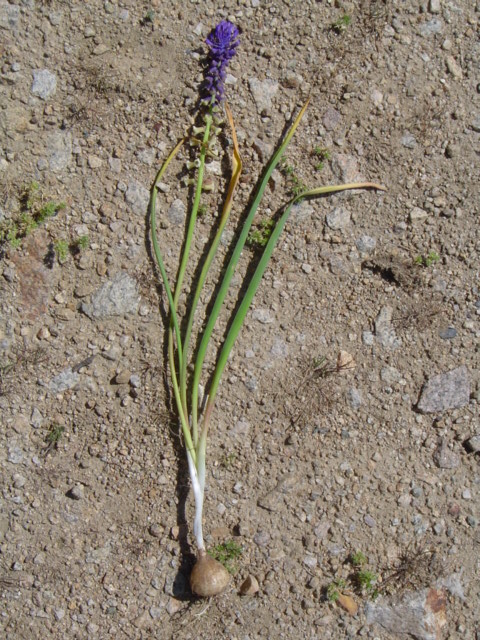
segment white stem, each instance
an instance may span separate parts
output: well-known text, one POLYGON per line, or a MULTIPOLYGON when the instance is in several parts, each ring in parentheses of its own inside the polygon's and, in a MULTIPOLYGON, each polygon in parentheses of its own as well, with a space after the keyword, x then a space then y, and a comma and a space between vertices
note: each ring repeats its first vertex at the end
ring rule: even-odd
POLYGON ((201 479, 191 455, 187 449, 187 457, 195 504, 195 515, 193 528, 193 532, 197 543, 198 551, 205 551, 205 547, 203 537, 203 528, 202 524, 203 508, 204 495, 205 473, 204 464, 203 467, 203 482, 201 479))

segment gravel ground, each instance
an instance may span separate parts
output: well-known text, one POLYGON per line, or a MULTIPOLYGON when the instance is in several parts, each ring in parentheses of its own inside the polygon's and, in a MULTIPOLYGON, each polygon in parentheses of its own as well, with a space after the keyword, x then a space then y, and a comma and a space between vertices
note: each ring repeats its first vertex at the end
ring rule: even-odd
MULTIPOLYGON (((0 0, 0 230, 2 234, 0 270, 0 480, 0 627, 6 640, 41 638, 229 638, 379 638, 479 638, 479 462, 480 448, 478 158, 480 151, 479 3, 472 0, 324 2, 285 0, 104 2, 0 0), (209 602, 193 598, 187 581, 194 553, 191 536, 192 502, 183 448, 166 380, 165 297, 151 258, 147 219, 148 193, 160 165, 195 117, 207 33, 220 19, 229 19, 241 29, 241 45, 229 68, 225 89, 236 123, 244 171, 222 252, 226 253, 263 166, 308 95, 311 104, 286 154, 289 171, 275 171, 258 218, 272 216, 289 197, 294 180, 312 186, 365 179, 385 184, 387 192, 349 192, 296 205, 259 290, 224 375, 208 450, 205 532, 210 548, 232 541, 241 549, 229 591, 209 602)), ((181 154, 159 190, 159 229, 169 275, 174 278, 192 192, 179 184, 187 154, 181 154)), ((229 169, 229 131, 225 129, 225 161, 210 167, 216 187, 197 226, 192 262, 200 259, 211 236, 229 169)), ((215 340, 219 343, 244 275, 259 254, 245 249, 215 340)), ((201 301, 209 305, 221 259, 201 301)), ((187 290, 196 273, 188 270, 187 290)))

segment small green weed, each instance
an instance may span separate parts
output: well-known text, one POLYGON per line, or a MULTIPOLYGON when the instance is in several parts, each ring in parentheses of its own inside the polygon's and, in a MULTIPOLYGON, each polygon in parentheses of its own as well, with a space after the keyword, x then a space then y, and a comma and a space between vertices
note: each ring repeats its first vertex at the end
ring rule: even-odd
POLYGON ((207 205, 203 204, 199 206, 198 211, 198 216, 202 217, 206 215, 207 211, 207 205))
POLYGON ((56 449, 61 438, 65 430, 64 427, 55 423, 51 425, 51 426, 45 438, 45 446, 43 450, 43 455, 47 456, 51 451, 56 449))
POLYGON ((377 588, 378 576, 374 573, 368 570, 362 570, 356 572, 355 577, 355 581, 360 591, 361 595, 365 595, 373 599, 379 596, 379 592, 377 588))
POLYGON ((145 26, 149 24, 153 24, 155 19, 155 12, 151 9, 149 9, 145 14, 140 23, 141 23, 142 26, 145 26))
POLYGON ((360 551, 357 552, 353 554, 352 554, 350 559, 351 563, 354 567, 360 567, 366 564, 367 562, 367 557, 360 551))
POLYGON ((48 433, 45 440, 49 444, 54 445, 58 443, 65 429, 64 427, 57 424, 52 424, 48 433))
POLYGON ((379 594, 378 579, 378 575, 372 571, 368 569, 368 559, 362 551, 357 551, 348 557, 348 563, 352 566, 353 570, 346 580, 340 579, 336 579, 327 586, 327 599, 334 603, 338 598, 340 593, 349 590, 364 598, 375 599, 379 594))
POLYGON ((54 216, 67 206, 64 202, 56 202, 52 200, 45 202, 38 182, 33 181, 22 188, 19 199, 20 203, 20 212, 15 218, 2 221, 0 224, 0 245, 8 243, 11 248, 15 249, 21 246, 23 240, 48 219, 54 216))
POLYGON ((340 594, 347 586, 346 581, 342 579, 338 579, 333 581, 328 585, 327 590, 327 599, 331 602, 335 602, 339 599, 340 594))
POLYGON ((280 170, 287 178, 290 188, 292 196, 297 196, 304 191, 308 189, 307 185, 296 175, 294 166, 288 163, 288 162, 284 157, 280 163, 280 170))
POLYGON ((243 551, 240 545, 232 541, 228 541, 217 545, 209 551, 209 555, 224 565, 228 572, 233 574, 237 571, 236 561, 241 556, 243 551))
POLYGON ((84 250, 88 248, 90 243, 89 237, 88 235, 84 235, 82 236, 81 236, 76 240, 72 243, 73 247, 79 250, 84 250))
POLYGON ((331 25, 331 29, 337 34, 341 34, 345 32, 351 23, 351 16, 347 14, 342 16, 331 25))
POLYGON ((69 254, 76 256, 82 251, 88 248, 90 243, 89 235, 84 235, 70 242, 62 239, 59 239, 53 243, 53 251, 59 263, 63 264, 68 258, 69 254))
POLYGON ((57 240, 54 244, 54 250, 56 255, 59 262, 62 263, 66 261, 69 254, 69 243, 64 240, 57 240))
POLYGON ((440 256, 435 251, 430 251, 427 256, 421 255, 417 256, 414 260, 415 264, 426 267, 429 267, 440 260, 440 256))
POLYGON ((270 237, 274 227, 274 220, 270 218, 263 218, 258 224, 257 228, 250 231, 247 237, 247 245, 256 248, 265 247, 270 237))
POLYGON ((331 159, 331 153, 327 148, 323 148, 318 146, 313 149, 313 154, 316 160, 315 168, 318 172, 324 168, 324 161, 331 159))

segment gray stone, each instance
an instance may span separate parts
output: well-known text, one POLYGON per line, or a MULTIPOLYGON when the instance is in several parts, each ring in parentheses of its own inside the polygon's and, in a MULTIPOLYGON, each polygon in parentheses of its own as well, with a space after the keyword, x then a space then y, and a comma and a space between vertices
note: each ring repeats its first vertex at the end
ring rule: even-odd
POLYGON ((17 446, 13 445, 8 448, 8 454, 7 458, 8 462, 12 463, 13 464, 21 464, 24 458, 24 452, 17 446))
POLYGON ((66 493, 67 497, 71 498, 71 499, 79 501, 83 499, 85 494, 84 491, 84 486, 81 484, 76 484, 66 493))
POLYGON ((20 17, 20 7, 17 5, 13 5, 8 2, 0 2, 0 28, 7 30, 13 30, 17 29, 20 17))
POLYGON ((416 147, 417 143, 416 139, 415 139, 414 135, 409 132, 407 132, 401 137, 401 142, 403 146, 409 149, 413 149, 416 147))
POLYGON ((342 117, 340 113, 330 106, 326 111, 322 119, 323 125, 327 131, 332 131, 337 128, 340 122, 342 117))
POLYGON ((440 374, 429 379, 422 389, 417 409, 422 413, 434 413, 464 406, 469 403, 470 393, 470 375, 465 365, 445 373, 440 374))
POLYGON ((69 367, 61 372, 56 376, 49 381, 48 387, 52 393, 61 393, 67 390, 75 388, 79 382, 80 378, 79 374, 75 372, 69 367))
POLYGON ((418 207, 414 207, 410 212, 409 215, 409 219, 411 223, 415 223, 416 222, 425 220, 428 216, 428 213, 424 210, 418 207))
POLYGON ((86 553, 85 562, 88 564, 99 564, 107 560, 111 553, 111 547, 108 542, 104 547, 100 547, 89 551, 86 553))
POLYGON ((435 463, 439 468, 446 469, 453 469, 458 467, 460 463, 460 457, 448 447, 447 441, 443 438, 440 441, 438 446, 433 455, 433 459, 435 463))
POLYGON ((270 352, 273 357, 278 358, 287 358, 289 351, 287 343, 283 340, 279 338, 275 338, 272 346, 270 352))
POLYGON ((137 374, 132 374, 129 380, 129 382, 132 387, 137 389, 141 387, 141 379, 139 375, 137 374))
POLYGON ((357 161, 353 156, 346 154, 335 154, 332 160, 332 169, 335 175, 339 176, 342 183, 362 182, 364 179, 359 170, 357 161))
POLYGON ((473 120, 471 123, 471 126, 474 131, 480 133, 480 115, 477 115, 473 120))
POLYGON ((36 429, 42 427, 43 423, 43 417, 41 413, 37 407, 34 407, 31 414, 30 420, 30 424, 36 429))
POLYGON ((47 144, 48 162, 49 166, 52 171, 61 171, 68 167, 72 160, 72 138, 70 132, 58 131, 54 131, 49 136, 47 140, 47 144))
POLYGON ((372 332, 368 331, 363 331, 362 334, 362 341, 364 345, 368 346, 372 346, 374 342, 374 335, 372 332))
POLYGON ((356 246, 358 251, 362 254, 368 255, 374 252, 377 244, 376 238, 366 235, 364 235, 356 240, 356 246))
POLYGON ((49 13, 48 18, 52 26, 56 26, 60 25, 61 21, 62 14, 59 12, 55 12, 53 11, 49 13))
POLYGON ((468 451, 472 453, 476 453, 480 452, 480 434, 476 434, 465 441, 465 447, 468 451))
POLYGON ((367 526, 371 528, 373 528, 376 526, 376 522, 374 518, 368 514, 367 513, 364 517, 364 521, 367 526))
POLYGON ((436 17, 422 24, 419 28, 420 34, 425 37, 443 32, 443 21, 436 17))
POLYGON ((137 155, 140 161, 148 166, 152 166, 154 164, 156 156, 156 148, 149 147, 138 151, 137 155))
POLYGON ((447 56, 446 61, 446 65, 449 72, 455 79, 461 79, 463 76, 463 72, 461 68, 453 56, 447 56))
POLYGON ((110 280, 103 285, 94 293, 90 304, 82 303, 82 310, 89 318, 102 318, 118 316, 137 312, 139 306, 140 298, 136 280, 132 278, 125 272, 119 272, 110 280))
POLYGON ((262 547, 266 547, 270 540, 270 534, 266 531, 259 531, 253 536, 253 540, 257 546, 262 547))
POLYGON ((439 335, 442 339, 447 340, 454 339, 457 335, 457 330, 453 327, 447 327, 447 328, 440 330, 439 335))
POLYGON ((367 602, 365 609, 367 624, 376 624, 396 637, 401 635, 410 636, 418 640, 436 640, 440 639, 441 629, 446 625, 446 595, 443 590, 431 589, 426 589, 416 592, 407 592, 400 601, 381 598, 374 602, 367 602))
POLYGON ((31 89, 32 94, 37 96, 44 100, 46 100, 55 94, 57 82, 56 75, 47 69, 41 70, 33 70, 33 81, 31 89))
POLYGON ((378 341, 382 346, 388 349, 395 349, 401 346, 401 340, 396 335, 391 322, 392 320, 393 309, 387 306, 383 306, 375 320, 375 334, 378 341))
POLYGON ((274 314, 268 309, 264 308, 259 308, 254 310, 252 314, 252 318, 262 324, 271 324, 274 322, 275 318, 274 314))
POLYGON ((380 376, 381 380, 387 384, 392 385, 396 383, 401 379, 401 375, 399 371, 394 367, 387 365, 381 369, 380 376))
POLYGON ((61 608, 54 608, 53 610, 55 618, 57 621, 61 621, 65 616, 65 610, 61 608))
POLYGON ((333 230, 339 230, 343 229, 349 225, 351 218, 351 214, 349 210, 341 206, 336 207, 326 215, 326 223, 329 228, 333 230))
POLYGON ((317 539, 321 541, 325 541, 332 526, 331 522, 327 520, 322 520, 314 529, 314 534, 317 539))
POLYGON ((279 86, 277 82, 268 78, 262 82, 257 78, 254 77, 249 79, 249 87, 255 101, 259 113, 270 111, 272 106, 272 99, 278 91, 279 86))
POLYGON ((25 477, 20 474, 16 473, 13 476, 13 484, 14 488, 20 489, 20 488, 24 487, 27 481, 25 477))
POLYGON ((453 573, 445 577, 441 577, 437 582, 437 588, 445 588, 453 596, 460 599, 463 602, 466 598, 461 578, 462 578, 462 573, 461 571, 458 573, 453 573))
POLYGON ((363 400, 362 395, 360 391, 354 387, 350 387, 347 392, 347 397, 351 407, 355 410, 359 409, 363 405, 363 400))
POLYGON ((291 210, 290 221, 300 223, 306 221, 311 221, 315 211, 314 207, 306 200, 304 200, 299 203, 294 205, 291 210))
POLYGON ((430 0, 429 3, 429 12, 433 14, 437 14, 441 12, 441 7, 440 0, 430 0))
POLYGON ((182 200, 178 199, 175 199, 169 208, 167 213, 167 217, 170 222, 175 225, 180 225, 184 223, 186 218, 186 207, 182 200))
POLYGON ((108 163, 110 168, 113 173, 120 173, 122 168, 122 164, 120 159, 119 158, 109 157, 108 159, 108 163))
POLYGON ((128 205, 140 215, 144 215, 148 207, 150 196, 148 189, 143 185, 135 180, 131 180, 128 184, 125 194, 125 199, 128 205))
POLYGON ((253 147, 257 153, 259 157, 260 161, 265 162, 270 158, 274 149, 273 145, 268 143, 258 137, 253 140, 253 147))

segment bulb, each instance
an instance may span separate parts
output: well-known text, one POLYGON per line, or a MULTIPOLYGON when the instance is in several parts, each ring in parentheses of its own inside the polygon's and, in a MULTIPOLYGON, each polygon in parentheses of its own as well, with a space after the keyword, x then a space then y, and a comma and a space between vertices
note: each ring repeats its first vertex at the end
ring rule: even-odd
POLYGON ((230 580, 230 576, 228 572, 222 564, 208 555, 204 551, 200 551, 198 555, 197 561, 194 566, 190 578, 190 585, 193 593, 201 597, 211 597, 222 593, 227 587, 230 580))

